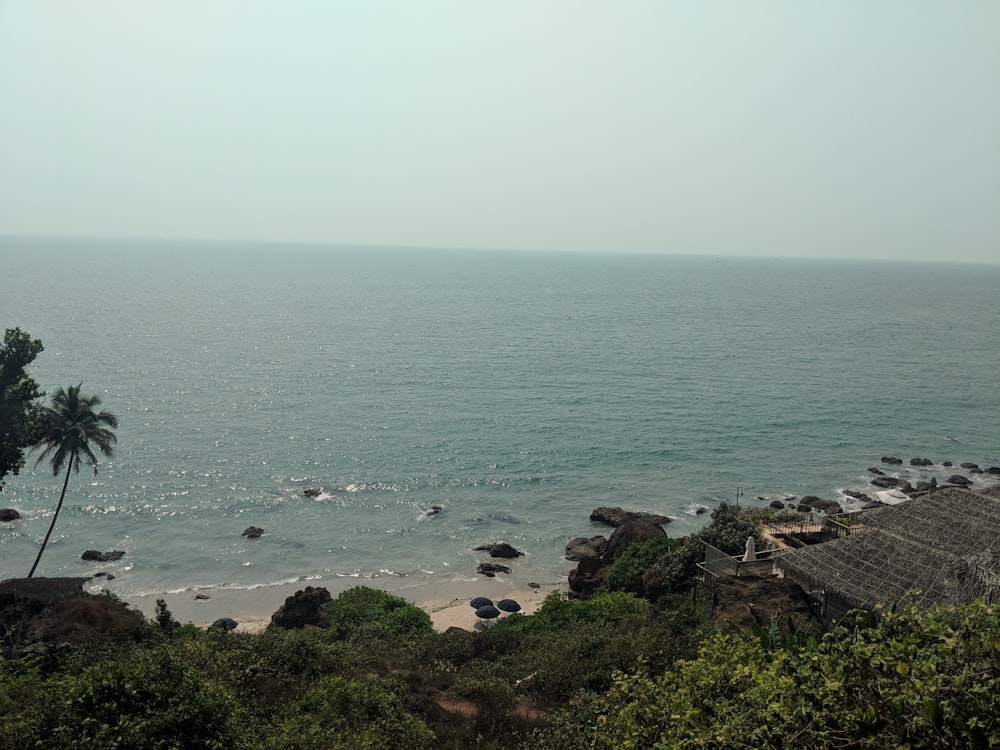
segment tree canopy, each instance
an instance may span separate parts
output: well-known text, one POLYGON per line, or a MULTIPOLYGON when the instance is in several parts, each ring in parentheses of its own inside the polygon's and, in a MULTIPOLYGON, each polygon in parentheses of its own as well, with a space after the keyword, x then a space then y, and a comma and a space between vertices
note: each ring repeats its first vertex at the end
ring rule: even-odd
POLYGON ((38 385, 25 371, 43 349, 42 342, 29 336, 18 328, 5 330, 3 343, 0 347, 0 490, 3 490, 3 478, 8 475, 17 475, 25 462, 25 452, 37 441, 37 424, 40 407, 38 401, 42 395, 38 385))

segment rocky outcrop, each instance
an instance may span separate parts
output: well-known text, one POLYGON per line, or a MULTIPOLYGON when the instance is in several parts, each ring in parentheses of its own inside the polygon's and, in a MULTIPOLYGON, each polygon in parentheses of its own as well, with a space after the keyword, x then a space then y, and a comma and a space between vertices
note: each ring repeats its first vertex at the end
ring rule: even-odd
POLYGON ((322 491, 320 488, 308 488, 303 491, 303 496, 311 498, 315 498, 321 495, 322 491))
POLYGON ((0 509, 0 522, 11 522, 19 519, 20 515, 17 510, 9 508, 0 509))
POLYGON ((116 561, 120 559, 125 555, 125 551, 117 550, 102 552, 95 550, 87 550, 81 555, 81 559, 88 561, 105 562, 116 561))
POLYGON ((668 524, 671 519, 667 516, 646 512, 626 511, 619 507, 599 507, 592 512, 590 516, 592 522, 601 523, 616 528, 630 521, 642 521, 657 525, 668 524))
POLYGON ((869 467, 867 470, 868 472, 878 476, 880 476, 885 475, 883 471, 876 467, 869 467))
POLYGON ((972 481, 965 476, 956 474, 949 477, 948 482, 950 484, 962 487, 968 487, 972 485, 972 481))
POLYGON ((250 526, 242 532, 241 536, 245 537, 249 539, 255 539, 260 537, 263 533, 263 529, 259 527, 254 526, 250 526))
POLYGON ((608 540, 605 536, 597 535, 589 538, 583 537, 578 537, 567 543, 564 552, 564 556, 571 561, 579 561, 586 558, 601 558, 606 550, 608 540))
POLYGON ((927 458, 915 458, 910 459, 910 465, 915 466, 932 466, 932 461, 927 458))
POLYGON ((497 573, 511 574, 511 567, 496 563, 482 562, 477 566, 477 573, 478 573, 487 577, 495 577, 497 573))
POLYGON ((881 476, 871 480, 872 485, 883 489, 900 487, 909 483, 907 481, 895 477, 881 476))
POLYGON ((980 468, 977 463, 971 462, 964 462, 960 464, 960 468, 969 469, 976 469, 980 468))
POLYGON ((513 559, 523 555, 524 553, 516 549, 508 543, 502 542, 482 545, 475 547, 474 550, 479 551, 485 551, 489 553, 492 558, 513 559))
POLYGON ((321 627, 323 623, 321 608, 325 604, 333 600, 327 588, 307 586, 304 590, 296 591, 294 595, 287 597, 284 603, 271 617, 271 626, 279 627, 290 630, 311 627, 321 627))
POLYGON ((884 456, 881 458, 881 462, 888 465, 898 465, 902 464, 902 460, 896 457, 888 456, 884 456))
POLYGON ((630 546, 653 539, 658 539, 666 536, 665 531, 657 524, 641 520, 632 520, 621 525, 614 531, 608 541, 602 560, 609 565, 615 561, 630 546))
POLYGON ((598 591, 606 588, 608 571, 612 563, 622 555, 624 551, 634 544, 667 536, 659 524, 643 520, 630 520, 617 527, 608 540, 599 536, 588 539, 581 536, 567 545, 567 556, 574 555, 578 561, 577 567, 567 575, 571 598, 586 599, 598 591))

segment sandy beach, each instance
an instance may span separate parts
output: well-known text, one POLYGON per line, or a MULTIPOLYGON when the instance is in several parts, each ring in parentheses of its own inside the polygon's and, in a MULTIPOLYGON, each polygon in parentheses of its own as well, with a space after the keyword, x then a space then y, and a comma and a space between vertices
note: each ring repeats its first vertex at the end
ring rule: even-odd
POLYGON ((533 582, 510 579, 481 577, 474 580, 445 580, 408 586, 385 586, 375 582, 346 578, 308 580, 274 586, 264 586, 254 589, 217 587, 194 591, 127 598, 128 604, 150 618, 155 616, 157 599, 163 599, 176 621, 206 627, 219 618, 231 618, 238 623, 237 632, 262 632, 270 622, 271 616, 283 603, 285 598, 308 586, 326 588, 334 598, 347 589, 362 585, 385 590, 402 597, 425 610, 431 617, 435 630, 442 631, 454 626, 472 631, 479 621, 469 603, 472 598, 484 596, 494 600, 510 598, 518 602, 526 615, 535 612, 550 593, 567 591, 566 578, 553 581, 533 582))

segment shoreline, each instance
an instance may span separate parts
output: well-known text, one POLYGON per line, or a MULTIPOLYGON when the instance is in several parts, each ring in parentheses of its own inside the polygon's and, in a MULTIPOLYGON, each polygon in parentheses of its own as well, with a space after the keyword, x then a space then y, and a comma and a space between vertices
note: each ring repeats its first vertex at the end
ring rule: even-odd
POLYGON ((550 593, 569 591, 565 575, 556 581, 541 581, 533 585, 515 578, 493 578, 483 577, 471 580, 445 580, 424 582, 409 587, 381 586, 352 578, 319 579, 248 589, 238 589, 222 587, 204 589, 197 592, 154 594, 123 599, 131 609, 140 611, 148 619, 155 619, 156 601, 163 598, 175 621, 206 628, 220 618, 233 618, 238 624, 235 632, 258 633, 266 629, 273 615, 283 604, 286 598, 307 587, 326 588, 335 600, 343 591, 360 586, 376 589, 401 597, 429 614, 435 630, 444 631, 451 627, 473 630, 478 621, 468 601, 482 595, 494 600, 513 598, 520 604, 525 615, 535 612, 550 593), (198 594, 205 595, 204 599, 195 598, 198 594))

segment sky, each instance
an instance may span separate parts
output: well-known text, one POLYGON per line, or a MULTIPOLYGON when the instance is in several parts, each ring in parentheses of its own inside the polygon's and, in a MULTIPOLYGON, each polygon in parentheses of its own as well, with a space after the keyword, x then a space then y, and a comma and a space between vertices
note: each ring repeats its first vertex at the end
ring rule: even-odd
POLYGON ((0 0, 0 234, 175 238, 441 247, 1000 262, 1000 1, 852 0, 841 2, 578 0, 364 0, 0 0))

